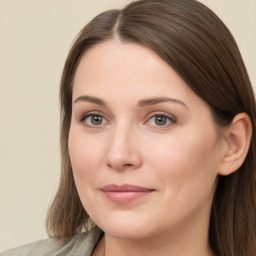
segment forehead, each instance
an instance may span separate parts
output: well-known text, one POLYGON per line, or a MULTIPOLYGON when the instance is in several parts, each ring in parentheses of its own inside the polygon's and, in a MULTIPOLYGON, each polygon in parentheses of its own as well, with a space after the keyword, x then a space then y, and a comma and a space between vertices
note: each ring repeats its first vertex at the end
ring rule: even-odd
POLYGON ((137 101, 142 98, 159 97, 174 97, 180 100, 185 101, 187 105, 197 102, 204 103, 187 85, 183 80, 173 69, 173 68, 160 57, 151 49, 142 45, 133 43, 124 43, 116 40, 101 43, 93 47, 84 53, 79 64, 75 75, 73 93, 73 99, 85 94, 105 98, 110 101, 115 101, 120 100, 121 105, 127 100, 132 100, 137 101))
POLYGON ((145 46, 133 43, 124 43, 116 40, 101 43, 96 45, 84 53, 79 64, 75 77, 75 83, 87 75, 92 79, 102 78, 102 80, 110 79, 111 75, 113 75, 110 81, 112 82, 118 78, 120 81, 120 75, 122 75, 124 82, 128 80, 136 79, 138 80, 147 78, 152 80, 153 76, 157 73, 163 74, 165 72, 169 73, 171 68, 167 63, 163 60, 153 51, 145 46), (146 77, 144 75, 145 71, 149 70, 154 70, 154 73, 148 73, 146 77), (101 74, 105 74, 105 78, 100 76, 101 74))
MULTIPOLYGON (((214 121, 210 108, 207 103, 196 94, 174 70, 174 69, 151 49, 141 45, 132 43, 125 43, 117 41, 107 41, 99 44, 86 51, 82 57, 77 69, 74 80, 73 93, 73 103, 80 97, 87 96, 96 98, 101 100, 108 109, 114 112, 124 112, 128 114, 137 109, 139 103, 151 98, 170 98, 183 103, 187 108, 190 114, 190 118, 194 118, 195 120, 204 118, 207 123, 214 123, 215 128, 218 128, 214 121)), ((175 104, 175 108, 179 105, 175 104)))
POLYGON ((92 85, 95 87, 101 84, 109 85, 118 83, 119 86, 129 85, 131 87, 135 84, 151 84, 152 82, 156 82, 164 84, 168 83, 168 79, 172 78, 172 83, 175 78, 177 83, 185 83, 164 60, 161 59, 155 52, 148 48, 138 44, 130 43, 124 43, 117 41, 108 41, 99 44, 86 51, 82 57, 76 72, 74 82, 74 89, 79 86, 88 87, 92 85))

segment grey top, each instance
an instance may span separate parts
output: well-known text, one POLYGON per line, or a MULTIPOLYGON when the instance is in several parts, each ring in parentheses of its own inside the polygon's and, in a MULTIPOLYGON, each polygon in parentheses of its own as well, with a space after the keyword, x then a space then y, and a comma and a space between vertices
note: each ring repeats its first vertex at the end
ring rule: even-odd
POLYGON ((65 242, 59 239, 53 238, 48 239, 35 242, 31 244, 21 246, 7 251, 0 254, 0 256, 91 256, 92 252, 102 236, 102 232, 98 229, 93 229, 88 233, 82 233, 74 236, 72 239, 65 243, 65 242))

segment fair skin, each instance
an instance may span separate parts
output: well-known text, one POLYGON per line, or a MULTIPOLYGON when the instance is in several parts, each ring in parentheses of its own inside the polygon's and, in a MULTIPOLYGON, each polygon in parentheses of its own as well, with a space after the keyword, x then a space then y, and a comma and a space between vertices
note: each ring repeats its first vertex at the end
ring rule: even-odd
MULTIPOLYGON (((82 58, 75 75, 73 93, 72 117, 69 138, 69 150, 76 186, 84 207, 92 219, 106 233, 94 252, 93 256, 102 255, 105 246, 105 256, 151 255, 164 256, 200 256, 213 255, 208 245, 208 232, 210 212, 218 174, 228 175, 227 170, 236 171, 227 159, 234 159, 232 152, 236 152, 237 139, 234 144, 227 136, 228 132, 224 133, 214 123, 210 110, 206 103, 194 93, 170 66, 151 50, 141 45, 112 40, 95 46, 86 52, 82 58)), ((244 130, 248 129, 245 116, 241 116, 237 121, 244 130)))

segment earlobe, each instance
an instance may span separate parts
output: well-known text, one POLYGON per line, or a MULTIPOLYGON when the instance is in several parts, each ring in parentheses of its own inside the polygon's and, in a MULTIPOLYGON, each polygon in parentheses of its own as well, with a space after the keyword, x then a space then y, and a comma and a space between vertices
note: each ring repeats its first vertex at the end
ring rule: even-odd
POLYGON ((244 161, 247 155, 250 145, 251 138, 252 134, 252 126, 250 117, 245 113, 238 113, 234 118, 232 122, 226 132, 225 138, 227 146, 227 149, 224 155, 219 169, 218 174, 223 175, 228 175, 234 172, 240 168, 244 161))

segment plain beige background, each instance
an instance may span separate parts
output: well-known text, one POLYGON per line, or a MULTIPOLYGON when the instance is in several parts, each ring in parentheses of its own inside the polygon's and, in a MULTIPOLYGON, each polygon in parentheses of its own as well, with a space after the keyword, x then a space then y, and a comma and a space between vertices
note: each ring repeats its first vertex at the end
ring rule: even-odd
MULTIPOLYGON (((44 223, 47 210, 57 188, 59 176, 59 114, 58 95, 59 83, 63 65, 68 51, 73 39, 78 32, 92 17, 106 9, 121 7, 128 0, 6 0, 0 0, 0 155, 0 251, 47 237, 44 228, 44 223)), ((236 39, 241 51, 248 69, 253 85, 256 86, 256 0, 201 0, 218 14, 229 27, 236 39)))

